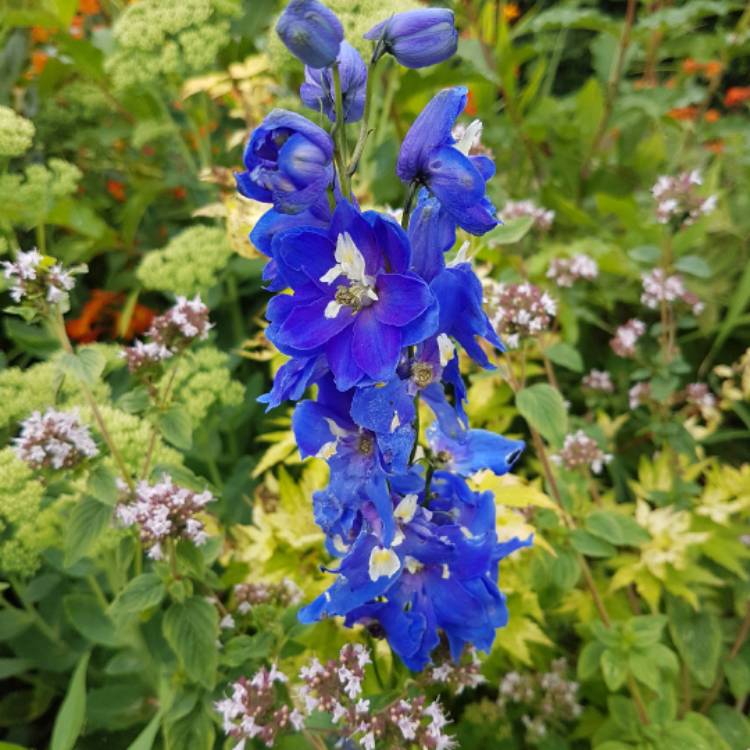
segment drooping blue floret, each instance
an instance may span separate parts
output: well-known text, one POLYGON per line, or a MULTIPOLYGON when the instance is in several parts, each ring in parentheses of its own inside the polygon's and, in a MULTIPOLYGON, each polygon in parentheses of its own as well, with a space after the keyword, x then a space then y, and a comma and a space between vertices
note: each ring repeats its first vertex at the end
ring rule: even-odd
POLYGON ((327 132, 301 115, 286 110, 278 109, 271 112, 253 132, 245 150, 243 159, 246 170, 235 175, 239 192, 245 197, 272 204, 279 213, 296 214, 310 208, 320 201, 333 181, 333 141, 327 132))
POLYGON ((451 133, 455 122, 466 106, 468 91, 465 87, 454 87, 442 91, 433 98, 414 122, 403 141, 397 164, 397 173, 404 182, 417 182, 427 188, 440 204, 440 210, 431 213, 429 220, 442 224, 447 218, 440 213, 445 212, 455 224, 476 235, 482 235, 497 225, 496 210, 485 194, 486 182, 494 175, 494 164, 487 156, 469 154, 469 143, 457 142, 451 133))
POLYGON ((458 33, 455 27, 453 11, 446 9, 435 8, 412 10, 397 14, 378 24, 365 34, 365 38, 379 44, 379 52, 391 54, 405 67, 416 69, 439 63, 452 57, 456 53, 458 42, 458 33))
MULTIPOLYGON (((344 119, 347 123, 356 122, 362 118, 364 112, 367 81, 367 68, 358 52, 347 42, 343 40, 337 60, 342 92, 344 119)), ((336 119, 333 75, 330 69, 318 69, 307 66, 305 70, 305 80, 300 89, 300 97, 306 106, 318 112, 322 112, 334 123, 336 119)))
POLYGON ((313 68, 324 68, 333 64, 337 57, 344 37, 343 27, 335 14, 318 0, 290 0, 277 23, 276 30, 279 36, 290 51, 305 64, 313 68))

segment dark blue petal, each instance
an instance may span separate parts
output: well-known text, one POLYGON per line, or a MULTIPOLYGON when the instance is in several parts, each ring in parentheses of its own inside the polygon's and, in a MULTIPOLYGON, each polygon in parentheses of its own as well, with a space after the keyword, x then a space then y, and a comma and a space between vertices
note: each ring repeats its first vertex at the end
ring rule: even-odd
POLYGON ((445 146, 432 152, 425 168, 425 178, 432 193, 437 197, 441 204, 454 213, 467 209, 483 198, 485 189, 485 182, 482 176, 469 159, 457 149, 450 146, 445 146))
POLYGON ((456 221, 442 207, 439 201, 424 189, 420 191, 418 204, 410 219, 408 232, 411 245, 411 269, 427 281, 432 281, 445 266, 444 254, 454 246, 456 239, 456 221))
POLYGON ((412 423, 415 417, 415 410, 413 398, 408 395, 404 381, 396 378, 391 380, 385 386, 375 386, 357 389, 353 397, 350 414, 355 423, 361 427, 377 433, 391 434, 395 414, 398 414, 398 421, 400 425, 408 425, 412 423))
POLYGON ((370 306, 357 314, 354 322, 351 352, 357 365, 368 375, 375 380, 387 381, 394 375, 400 354, 402 338, 400 329, 380 322, 370 306))
POLYGON ((340 45, 344 36, 342 25, 334 13, 317 0, 290 0, 276 26, 276 31, 289 50, 304 63, 314 68, 323 68, 333 64, 339 52, 340 45))
POLYGON ((391 273, 379 275, 376 280, 376 288, 378 299, 372 308, 376 316, 381 323, 401 327, 418 318, 434 300, 428 284, 416 275, 391 273))

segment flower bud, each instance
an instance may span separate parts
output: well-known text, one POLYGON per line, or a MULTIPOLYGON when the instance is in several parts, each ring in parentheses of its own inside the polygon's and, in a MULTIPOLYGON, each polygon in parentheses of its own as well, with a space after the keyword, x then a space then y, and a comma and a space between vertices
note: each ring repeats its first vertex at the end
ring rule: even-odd
POLYGON ((276 28, 278 35, 293 55, 312 68, 323 68, 333 65, 339 53, 340 46, 344 36, 342 25, 334 13, 317 0, 291 0, 278 21, 276 28))
POLYGON ((458 33, 454 24, 454 13, 447 9, 418 9, 397 14, 373 27, 364 37, 379 44, 376 50, 376 57, 385 52, 391 53, 403 66, 410 68, 420 68, 439 63, 451 57, 457 51, 458 33))

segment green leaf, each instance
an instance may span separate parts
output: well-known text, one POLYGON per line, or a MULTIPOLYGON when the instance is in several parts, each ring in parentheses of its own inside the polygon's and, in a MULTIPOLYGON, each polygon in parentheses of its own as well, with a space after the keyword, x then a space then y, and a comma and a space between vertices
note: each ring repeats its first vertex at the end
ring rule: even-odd
POLYGON ((130 581, 112 604, 110 609, 114 617, 126 614, 140 613, 160 604, 165 594, 165 586, 159 577, 151 572, 139 576, 130 581))
POLYGON ((76 353, 64 353, 60 359, 60 367, 77 380, 89 386, 94 386, 104 369, 106 362, 103 354, 98 350, 91 348, 82 348, 76 353))
POLYGON ((98 501, 108 506, 115 506, 118 500, 119 494, 117 487, 115 475, 109 469, 104 466, 98 466, 90 473, 87 486, 87 492, 98 501))
POLYGON ((712 274, 711 268, 708 264, 702 257, 694 255, 688 255, 680 258, 676 261, 674 265, 677 270, 700 278, 710 278, 712 274))
POLYGON ((615 545, 622 545, 637 546, 650 539, 649 535, 633 518, 611 511, 595 511, 587 516, 585 523, 586 528, 590 533, 615 545))
POLYGON ((604 645, 597 641, 591 641, 584 646, 580 653, 577 666, 577 673, 580 680, 588 680, 596 674, 599 669, 601 656, 604 650, 604 645))
POLYGON ((563 342, 559 342, 551 346, 545 350, 545 354, 552 362, 575 372, 583 372, 584 368, 584 362, 579 352, 571 345, 563 342))
POLYGON ((84 594, 71 594, 63 598, 63 605, 66 615, 76 630, 93 643, 114 647, 119 643, 114 623, 102 609, 100 604, 95 597, 84 594))
POLYGON ((212 750, 214 743, 214 727, 212 719, 200 708, 176 721, 168 723, 165 727, 164 733, 166 750, 212 750))
POLYGON ((745 717, 728 706, 716 704, 712 707, 709 713, 710 718, 732 750, 747 750, 750 746, 750 721, 745 717))
POLYGON ((607 707, 613 722, 619 730, 618 735, 624 735, 624 739, 637 739, 640 735, 641 725, 637 710, 632 700, 621 696, 610 696, 607 701, 607 707))
POLYGON ((746 264, 725 313, 720 319, 717 335, 706 358, 701 366, 701 370, 707 370, 719 350, 727 339, 741 322, 742 315, 750 302, 750 264, 746 264))
POLYGON ((661 676, 657 665, 650 659, 646 653, 639 651, 634 651, 629 654, 628 659, 629 670, 636 679, 648 687, 655 691, 659 690, 661 682, 661 676))
POLYGON ((591 557, 599 557, 604 558, 616 555, 616 548, 606 541, 593 535, 582 529, 576 529, 570 533, 570 537, 573 547, 582 554, 591 557))
POLYGON ((605 683, 611 692, 615 692, 624 684, 627 676, 628 666, 625 656, 621 653, 612 649, 605 649, 600 658, 600 664, 605 683))
POLYGON ((634 645, 639 648, 644 648, 659 642, 667 620, 666 616, 662 615, 644 615, 631 618, 625 626, 632 636, 634 645))
POLYGON ((144 412, 148 407, 150 403, 150 399, 148 391, 145 386, 135 388, 124 393, 121 397, 117 399, 116 404, 117 408, 132 414, 136 414, 144 412))
POLYGON ((165 614, 163 622, 163 631, 165 638, 176 654, 187 675, 194 681, 203 684, 209 688, 213 687, 217 661, 216 640, 218 636, 218 616, 214 607, 202 597, 194 596, 182 602, 172 604, 165 614))
POLYGON ((651 266, 657 263, 661 257, 661 251, 659 247, 652 245, 641 245, 633 248, 627 252, 628 257, 635 261, 646 265, 651 266))
POLYGON ((714 615, 704 611, 697 612, 681 599, 670 597, 667 606, 670 633, 680 655, 691 673, 702 686, 707 688, 712 685, 717 673, 721 651, 721 630, 718 618, 714 615))
POLYGON ((127 750, 151 750, 151 749, 161 726, 162 712, 155 714, 146 726, 139 734, 133 742, 128 746, 127 750))
POLYGON ((27 612, 19 609, 11 608, 0 610, 0 641, 8 640, 18 635, 28 628, 32 623, 32 618, 27 612))
POLYGON ((683 722, 697 735, 707 741, 707 746, 713 750, 732 750, 732 749, 715 725, 704 715, 694 712, 690 712, 685 715, 683 722))
POLYGON ((50 750, 73 750, 84 724, 86 704, 86 671, 91 652, 86 652, 80 659, 71 679, 66 695, 55 720, 51 739, 50 750))
POLYGON ((84 496, 76 505, 71 515, 65 535, 65 549, 64 564, 68 569, 86 555, 102 532, 109 526, 112 515, 112 507, 108 506, 89 496, 84 496))
POLYGON ((182 450, 189 450, 192 445, 192 425, 190 417, 182 407, 174 406, 159 416, 159 426, 166 440, 176 447, 182 450))
POLYGON ((244 635, 236 636, 227 642, 222 652, 221 662, 232 667, 239 667, 250 661, 263 659, 271 653, 275 640, 273 634, 269 632, 260 632, 252 636, 244 635))
POLYGON ((512 219, 505 223, 498 226, 485 236, 492 243, 501 245, 517 243, 526 236, 531 229, 534 223, 534 218, 529 216, 512 219))
POLYGON ((732 694, 739 700, 743 699, 750 691, 750 665, 739 655, 733 659, 727 660, 724 665, 724 671, 728 681, 732 694))
POLYGON ((547 441, 553 444, 561 443, 567 431, 568 417, 562 397, 558 391, 546 383, 539 383, 520 390, 516 396, 516 405, 522 416, 526 419, 530 426, 537 430, 547 441))

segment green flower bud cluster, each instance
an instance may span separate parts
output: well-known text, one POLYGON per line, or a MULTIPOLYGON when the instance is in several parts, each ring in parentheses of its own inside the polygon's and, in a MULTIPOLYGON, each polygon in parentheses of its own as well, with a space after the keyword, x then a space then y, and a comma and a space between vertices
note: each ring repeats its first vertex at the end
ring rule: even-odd
POLYGON ((137 276, 146 288, 190 297, 198 293, 204 293, 217 283, 220 273, 225 267, 233 253, 226 232, 223 228, 198 225, 185 230, 171 239, 163 249, 147 253, 137 271, 137 276))
POLYGON ((183 405, 195 425, 204 419, 213 408, 226 406, 236 406, 243 402, 244 388, 242 384, 232 379, 229 370, 229 356, 215 348, 207 346, 185 354, 185 360, 179 364, 173 387, 173 393, 176 401, 183 405))
POLYGON ((83 146, 90 150, 97 150, 101 148, 101 132, 92 138, 91 130, 100 130, 104 117, 112 112, 112 105, 98 86, 82 80, 75 80, 60 89, 55 95, 43 98, 40 103, 40 109, 35 118, 39 141, 44 143, 55 152, 83 146))
POLYGON ((228 0, 142 0, 129 6, 119 17, 114 26, 114 34, 118 49, 107 59, 106 68, 118 89, 144 84, 164 78, 181 80, 190 75, 215 67, 217 54, 230 40, 230 18, 239 12, 239 5, 228 0))
POLYGON ((0 157, 17 157, 28 151, 32 144, 35 132, 35 128, 31 121, 19 115, 11 108, 4 106, 0 106, 0 157))
POLYGON ((29 165, 23 172, 0 175, 0 202, 4 218, 15 225, 31 228, 43 222, 57 201, 74 193, 82 176, 81 171, 74 165, 59 158, 51 158, 46 165, 36 164, 29 165))
POLYGON ((39 552, 41 548, 38 544, 39 536, 37 527, 44 486, 33 478, 33 473, 24 462, 17 458, 13 449, 8 447, 0 451, 0 577, 11 575, 29 576, 34 573, 39 563, 39 552))

